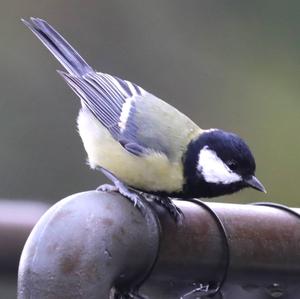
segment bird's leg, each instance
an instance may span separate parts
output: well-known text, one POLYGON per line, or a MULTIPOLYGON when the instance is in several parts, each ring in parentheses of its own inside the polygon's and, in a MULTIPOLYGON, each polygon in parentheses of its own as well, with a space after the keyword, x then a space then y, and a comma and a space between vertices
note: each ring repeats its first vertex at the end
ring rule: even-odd
POLYGON ((143 193, 143 194, 146 199, 154 201, 165 208, 176 222, 176 223, 181 224, 184 216, 182 211, 175 205, 170 197, 164 196, 159 196, 146 193, 143 193))
POLYGON ((128 188, 128 187, 109 171, 101 167, 97 167, 97 170, 100 170, 109 180, 113 182, 114 185, 106 184, 102 185, 97 188, 98 191, 109 192, 118 192, 125 197, 134 203, 134 207, 135 206, 144 214, 145 214, 145 210, 146 208, 143 202, 143 196, 140 194, 128 188))
POLYGON ((150 200, 154 201, 165 208, 176 222, 178 224, 182 223, 183 218, 183 214, 181 210, 175 205, 169 197, 153 195, 148 193, 136 191, 129 188, 121 181, 114 175, 106 169, 101 167, 97 167, 96 169, 102 172, 109 180, 113 182, 114 185, 106 184, 102 185, 97 188, 98 191, 109 192, 118 192, 128 199, 134 203, 134 206, 137 206, 140 211, 144 214, 146 208, 143 202, 143 199, 150 200))
POLYGON ((96 190, 98 191, 107 192, 118 192, 118 188, 114 185, 108 184, 102 184, 104 185, 100 185, 99 188, 98 186, 96 190))

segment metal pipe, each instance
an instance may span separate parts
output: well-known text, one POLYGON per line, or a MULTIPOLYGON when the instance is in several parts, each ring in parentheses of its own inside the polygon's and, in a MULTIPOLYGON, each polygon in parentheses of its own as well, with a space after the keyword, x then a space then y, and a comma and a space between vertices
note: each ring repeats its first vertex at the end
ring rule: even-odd
MULTIPOLYGON (((166 299, 173 298, 200 298, 199 294, 192 290, 219 280, 224 273, 224 240, 215 220, 207 210, 194 203, 176 200, 176 205, 182 210, 185 216, 182 225, 175 224, 166 211, 156 204, 149 205, 146 218, 127 200, 118 194, 90 191, 74 195, 59 202, 44 215, 35 227, 25 245, 20 262, 18 286, 18 299, 99 298, 103 299, 110 298, 112 286, 124 291, 133 290, 141 285, 140 293, 152 298, 166 299)), ((296 216, 281 210, 269 207, 230 204, 210 203, 208 205, 218 214, 225 226, 229 237, 230 261, 227 280, 222 290, 223 298, 263 299, 268 298, 297 299, 300 293, 300 220, 296 216)))
POLYGON ((49 299, 70 298, 108 298, 112 287, 116 286, 119 290, 134 289, 143 281, 153 265, 158 253, 160 229, 156 215, 149 209, 149 214, 144 218, 138 209, 120 195, 116 193, 106 193, 95 191, 91 191, 74 195, 64 199, 49 209, 34 228, 25 245, 20 262, 18 284, 18 298, 45 298, 49 299))
MULTIPOLYGON (((218 203, 209 203, 210 207, 218 214, 227 229, 229 240, 231 262, 229 267, 227 280, 223 290, 224 298, 272 298, 272 294, 278 298, 299 298, 300 290, 300 218, 285 211, 270 207, 218 203)), ((161 240, 159 257, 150 277, 140 290, 146 294, 151 294, 150 298, 179 298, 196 288, 202 283, 218 280, 224 269, 224 257, 222 236, 214 219, 205 209, 192 203, 176 201, 176 204, 183 210, 185 217, 184 225, 178 227, 167 217, 160 217, 163 232, 161 240)), ((293 209, 299 213, 300 209, 293 209)))

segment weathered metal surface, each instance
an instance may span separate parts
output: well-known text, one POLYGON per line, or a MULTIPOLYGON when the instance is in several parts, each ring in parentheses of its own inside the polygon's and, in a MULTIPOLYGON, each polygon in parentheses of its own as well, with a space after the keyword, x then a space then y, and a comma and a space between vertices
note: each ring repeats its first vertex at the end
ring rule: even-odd
POLYGON ((71 196, 54 205, 41 219, 30 234, 23 251, 20 262, 18 285, 18 298, 54 299, 83 298, 108 298, 112 286, 116 286, 121 289, 131 288, 141 283, 153 264, 158 253, 159 239, 159 226, 155 215, 150 208, 146 221, 137 208, 133 207, 132 203, 115 193, 104 193, 96 191, 90 191, 71 196))
MULTIPOLYGON (((202 284, 219 280, 224 272, 224 241, 215 220, 209 212, 196 204, 182 201, 175 201, 185 215, 182 225, 175 224, 166 211, 153 203, 154 212, 151 207, 146 221, 141 214, 129 201, 114 193, 104 193, 91 191, 72 196, 59 202, 46 213, 35 227, 27 242, 22 255, 19 272, 18 299, 87 298, 109 298, 111 287, 128 288, 137 285, 145 279, 145 275, 150 274, 139 291, 149 298, 162 299, 179 298, 188 293, 183 299, 200 298, 199 294, 190 292, 202 284), (159 218, 159 226, 156 220, 156 214, 159 218), (154 264, 151 274, 149 271, 154 264)), ((223 298, 263 299, 268 298, 297 299, 300 293, 300 219, 284 211, 269 207, 229 204, 209 203, 210 207, 217 213, 224 223, 228 232, 230 249, 230 265, 227 280, 222 290, 223 298)))
MULTIPOLYGON (((296 299, 300 297, 300 218, 281 210, 270 207, 214 203, 209 203, 210 207, 219 215, 227 229, 229 240, 231 261, 226 282, 223 291, 224 298, 237 298, 250 299, 273 298, 271 294, 277 298, 288 299, 296 299)), ((178 298, 196 288, 201 283, 205 282, 216 281, 223 271, 224 255, 221 234, 213 218, 206 210, 192 203, 176 201, 176 204, 184 211, 185 219, 183 226, 179 228, 169 219, 168 215, 161 215, 160 219, 162 227, 161 250, 155 267, 151 275, 141 290, 151 298, 178 298), (159 297, 154 296, 160 293, 159 297)), ((183 299, 197 298, 196 293, 195 295, 183 299)))

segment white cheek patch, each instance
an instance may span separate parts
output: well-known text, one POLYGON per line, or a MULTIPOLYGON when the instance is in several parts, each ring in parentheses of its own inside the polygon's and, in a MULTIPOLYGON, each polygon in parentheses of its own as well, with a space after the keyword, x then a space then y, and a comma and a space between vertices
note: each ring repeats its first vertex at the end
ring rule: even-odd
POLYGON ((132 105, 136 99, 134 98, 136 97, 131 97, 126 99, 122 107, 122 109, 120 117, 118 124, 121 132, 123 132, 126 127, 126 125, 128 118, 130 114, 130 112, 132 105))
POLYGON ((206 146, 200 150, 198 162, 197 169, 202 175, 206 182, 220 184, 228 184, 240 181, 242 180, 241 176, 235 173, 217 156, 216 152, 211 150, 206 146))

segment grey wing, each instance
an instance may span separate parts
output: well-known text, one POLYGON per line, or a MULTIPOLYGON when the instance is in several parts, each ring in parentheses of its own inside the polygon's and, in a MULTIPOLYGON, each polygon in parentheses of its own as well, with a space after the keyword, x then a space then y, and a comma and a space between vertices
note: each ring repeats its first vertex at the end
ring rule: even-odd
POLYGON ((78 76, 60 71, 59 72, 73 90, 82 100, 84 104, 103 125, 108 129, 111 134, 126 150, 135 155, 143 155, 153 151, 161 152, 167 155, 168 151, 164 148, 159 140, 149 139, 142 134, 140 129, 144 127, 148 120, 137 118, 142 107, 143 101, 147 102, 148 98, 153 96, 140 87, 133 83, 107 74, 91 72, 82 76, 78 76))
POLYGON ((95 72, 69 43, 51 26, 46 21, 36 18, 31 18, 30 21, 22 20, 25 24, 42 42, 66 69, 69 73, 59 72, 71 87, 79 96, 84 104, 94 115, 109 131, 114 138, 128 151, 135 155, 141 155, 146 154, 152 151, 163 153, 170 159, 176 159, 180 156, 180 152, 184 150, 185 145, 190 139, 191 131, 199 129, 185 116, 171 106, 147 92, 137 85, 110 75, 95 72), (177 125, 173 126, 176 121, 177 125))

